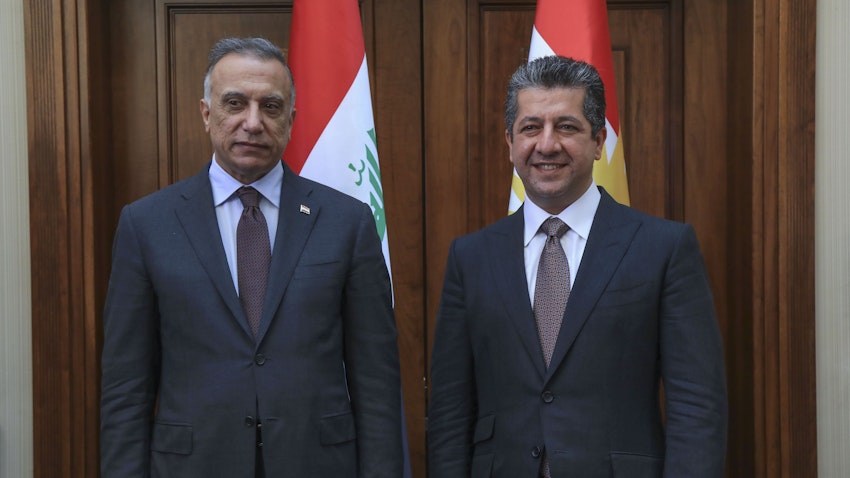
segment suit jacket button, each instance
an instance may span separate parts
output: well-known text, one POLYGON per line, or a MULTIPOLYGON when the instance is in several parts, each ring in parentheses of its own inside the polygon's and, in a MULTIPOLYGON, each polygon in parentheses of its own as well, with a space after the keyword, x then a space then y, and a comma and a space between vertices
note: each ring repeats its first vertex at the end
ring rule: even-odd
POLYGON ((266 362, 266 359, 264 355, 262 354, 258 354, 255 356, 255 360, 254 360, 256 364, 261 366, 262 365, 266 362))
POLYGON ((540 458, 542 451, 540 447, 538 446, 534 446, 531 452, 531 456, 535 459, 536 459, 540 458))
POLYGON ((543 401, 543 402, 548 404, 553 402, 554 398, 554 394, 551 391, 547 390, 542 393, 541 397, 543 401))
POLYGON ((248 427, 252 427, 255 425, 255 421, 254 417, 250 416, 246 416, 244 422, 245 426, 248 427))

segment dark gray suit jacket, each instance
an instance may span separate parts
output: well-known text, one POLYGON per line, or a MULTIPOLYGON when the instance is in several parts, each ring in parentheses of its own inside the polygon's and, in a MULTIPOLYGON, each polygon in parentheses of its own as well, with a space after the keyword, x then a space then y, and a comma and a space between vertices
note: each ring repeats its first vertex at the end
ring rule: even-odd
POLYGON ((604 190, 574 283, 550 366, 545 367, 526 282, 523 253, 523 217, 522 210, 480 231, 455 240, 451 246, 436 327, 431 367, 431 394, 428 425, 429 471, 432 478, 473 477, 537 478, 544 448, 549 459, 552 476, 590 478, 723 477, 727 422, 727 404, 723 352, 708 281, 694 231, 689 225, 655 218, 618 204, 604 190), (666 430, 659 405, 659 379, 664 379, 666 430))
POLYGON ((113 263, 105 309, 101 417, 101 461, 103 477, 254 477, 256 424, 261 418, 266 477, 400 477, 402 465, 398 350, 389 279, 371 210, 358 200, 298 176, 284 165, 279 219, 258 341, 253 338, 233 284, 214 212, 208 169, 123 208, 113 247, 113 263))

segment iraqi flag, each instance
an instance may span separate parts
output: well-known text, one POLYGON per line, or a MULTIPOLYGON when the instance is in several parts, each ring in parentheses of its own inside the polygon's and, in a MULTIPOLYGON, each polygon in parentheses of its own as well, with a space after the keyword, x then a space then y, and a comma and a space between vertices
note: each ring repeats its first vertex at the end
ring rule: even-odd
MULTIPOLYGON (((529 61, 541 57, 555 54, 591 63, 598 71, 605 86, 607 137, 600 160, 594 163, 593 177, 596 183, 604 187, 618 202, 629 205, 630 201, 624 158, 622 134, 618 112, 612 54, 606 4, 606 0, 538 0, 529 53, 529 61)), ((515 170, 511 187, 509 213, 515 212, 525 199, 524 188, 515 170)))
POLYGON ((288 59, 296 87, 297 119, 294 123, 291 139, 282 158, 298 174, 348 194, 370 205, 373 211, 388 271, 391 271, 386 222, 368 73, 359 9, 357 0, 295 0, 293 8, 288 59))
MULTIPOLYGON (((370 205, 373 212, 388 271, 391 271, 386 222, 369 81, 358 0, 294 0, 288 57, 296 89, 297 118, 283 159, 298 174, 348 194, 370 205)), ((402 444, 405 455, 404 478, 411 477, 404 412, 402 405, 402 444)))

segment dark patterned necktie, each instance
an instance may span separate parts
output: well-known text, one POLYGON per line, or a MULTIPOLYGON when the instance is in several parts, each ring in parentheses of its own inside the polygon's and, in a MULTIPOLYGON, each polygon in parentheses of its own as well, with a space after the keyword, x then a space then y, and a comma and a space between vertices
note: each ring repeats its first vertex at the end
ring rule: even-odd
MULTIPOLYGON (((570 291, 570 275, 569 266, 559 239, 569 230, 567 225, 557 217, 551 217, 542 223, 541 230, 548 236, 542 252, 538 268, 534 296, 534 312, 545 363, 548 369, 560 329, 570 291)), ((548 455, 544 449, 540 473, 543 478, 551 478, 548 455)))
POLYGON ((547 236, 546 242, 541 255, 537 273, 536 284, 534 294, 534 313, 537 325, 539 338, 547 368, 550 362, 570 292, 570 272, 566 257, 559 239, 567 232, 568 226, 562 221, 556 217, 551 217, 542 224, 541 229, 547 236))
POLYGON ((237 192, 244 208, 237 227, 237 263, 239 296, 250 327, 255 338, 257 337, 267 284, 271 252, 267 223, 259 207, 259 192, 251 187, 242 187, 237 192))

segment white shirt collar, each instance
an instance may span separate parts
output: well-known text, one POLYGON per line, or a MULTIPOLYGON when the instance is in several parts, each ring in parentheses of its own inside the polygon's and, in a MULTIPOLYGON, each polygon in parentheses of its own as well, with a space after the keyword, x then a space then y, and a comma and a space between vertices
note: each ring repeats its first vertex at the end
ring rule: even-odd
POLYGON ((243 184, 234 178, 220 166, 213 155, 213 159, 209 171, 209 173, 215 208, 230 199, 236 190, 243 186, 251 186, 258 190, 260 194, 275 206, 279 208, 280 194, 281 186, 284 172, 282 164, 278 162, 275 167, 257 181, 247 185, 243 184))
MULTIPOLYGON (((562 220, 569 226, 572 231, 579 235, 582 239, 587 240, 597 208, 601 199, 601 195, 596 184, 594 180, 584 194, 557 215, 562 220)), ((545 211, 535 204, 527 197, 523 208, 524 220, 524 245, 527 246, 532 239, 538 232, 542 223, 552 215, 545 211)))

